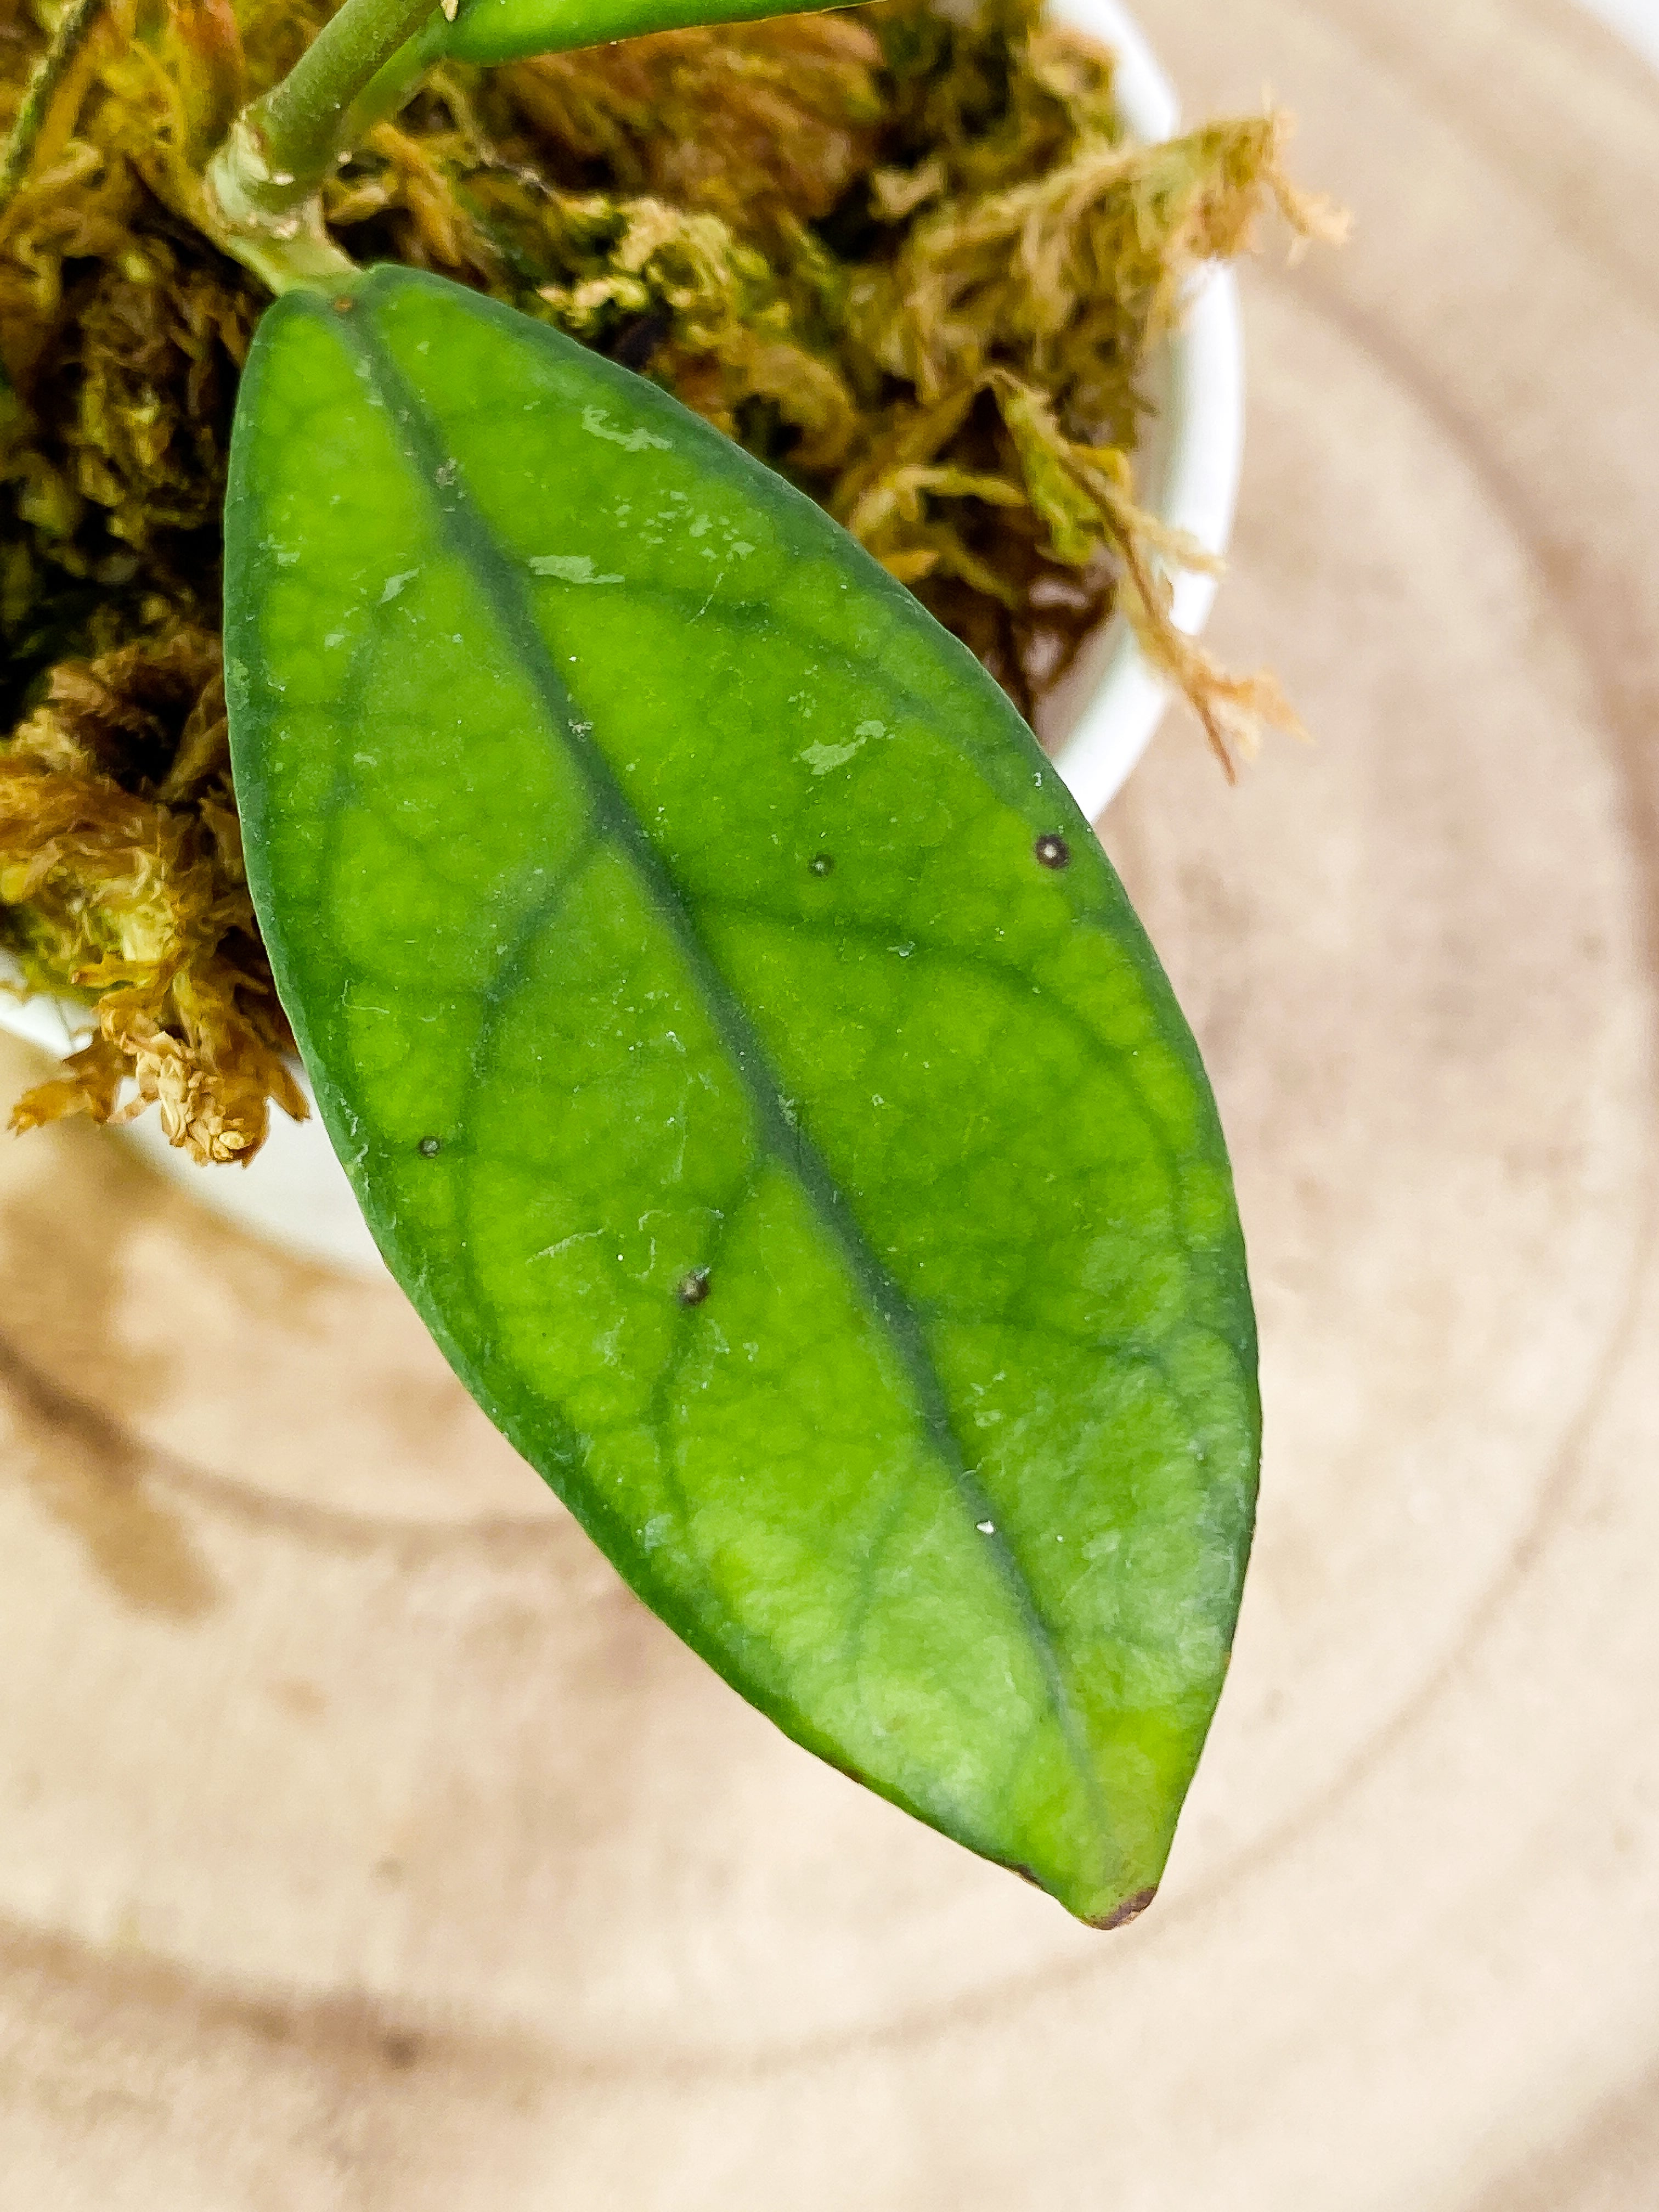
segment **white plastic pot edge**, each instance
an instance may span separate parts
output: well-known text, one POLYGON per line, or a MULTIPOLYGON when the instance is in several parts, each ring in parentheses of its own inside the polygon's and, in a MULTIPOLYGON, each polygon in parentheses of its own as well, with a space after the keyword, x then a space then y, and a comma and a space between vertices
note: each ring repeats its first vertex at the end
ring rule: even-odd
MULTIPOLYGON (((1182 324, 1167 340, 1159 369, 1154 454, 1143 458, 1140 497, 1166 524, 1187 532, 1210 554, 1224 555, 1231 539, 1243 461, 1244 404, 1243 342, 1237 287, 1231 271, 1218 264, 1202 273, 1184 302, 1182 324)), ((1170 684, 1149 665, 1122 617, 1108 623, 1082 696, 1069 696, 1065 732, 1050 747, 1056 767, 1085 816, 1094 821, 1122 787, 1146 749, 1170 702, 1170 684)), ((1053 13, 1110 46, 1117 57, 1116 92, 1122 113, 1138 136, 1151 142, 1175 135, 1180 118, 1176 93, 1140 28, 1118 0, 1053 0, 1053 13)), ((1195 637, 1207 621, 1218 587, 1214 576, 1185 571, 1175 579, 1173 618, 1182 630, 1195 637)))
MULTIPOLYGON (((1218 267, 1204 273, 1186 302, 1182 323, 1164 349, 1152 476, 1141 484, 1141 498, 1164 520, 1220 556, 1230 540, 1242 460, 1243 413, 1243 343, 1237 289, 1230 271, 1218 267)), ((386 1269, 319 1118, 297 1125, 274 1110, 269 1139, 247 1169, 200 1169, 163 1140, 153 1110, 125 1133, 152 1167, 235 1225, 305 1258, 363 1276, 384 1275, 386 1269)), ((1094 820, 1121 787, 1147 746, 1169 702, 1169 684, 1146 662, 1123 619, 1115 617, 1060 695, 1047 732, 1056 768, 1086 816, 1094 820)), ((1054 0, 1054 14, 1113 48, 1118 58, 1117 91, 1123 114, 1138 136, 1151 141, 1173 135, 1179 118, 1175 93, 1142 33, 1117 0, 1054 0)), ((93 1025, 88 1009, 68 1000, 13 998, 0 989, 0 1028, 60 1058, 88 1039, 93 1025)), ((1206 623, 1217 590, 1214 578, 1188 573, 1176 579, 1173 614, 1181 629, 1195 636, 1206 623)), ((20 980, 15 962, 0 951, 0 983, 20 980)))

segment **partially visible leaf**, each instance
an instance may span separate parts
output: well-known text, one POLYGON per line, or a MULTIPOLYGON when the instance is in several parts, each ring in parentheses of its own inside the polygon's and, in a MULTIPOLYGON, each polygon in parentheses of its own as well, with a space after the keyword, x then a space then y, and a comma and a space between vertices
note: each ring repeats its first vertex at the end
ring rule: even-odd
POLYGON ((792 0, 460 0, 453 24, 439 15, 422 36, 427 52, 477 64, 493 64, 606 43, 656 32, 805 12, 792 0))
POLYGON ((1156 1885, 1225 1668, 1251 1522, 1258 1441, 1254 1330, 1225 1152, 1196 1050, 1110 867, 1024 727, 978 664, 817 508, 653 386, 544 328, 438 279, 381 269, 338 301, 292 293, 262 322, 240 398, 228 518, 228 667, 234 764, 259 923, 325 1120, 389 1262, 475 1395, 659 1613, 791 1735, 981 1853, 1020 1868, 1091 1921, 1124 1917, 1156 1885))

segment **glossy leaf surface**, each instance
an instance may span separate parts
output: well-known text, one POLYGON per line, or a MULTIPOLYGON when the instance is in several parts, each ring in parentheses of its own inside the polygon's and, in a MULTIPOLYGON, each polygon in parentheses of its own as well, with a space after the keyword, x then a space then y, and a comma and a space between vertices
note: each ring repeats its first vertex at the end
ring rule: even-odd
POLYGON ((1025 1869, 1081 1916, 1107 1921, 1154 1886, 1223 1677, 1248 1545, 1259 1438, 1253 1326, 1225 1152, 1194 1046, 1111 869, 1022 723, 978 664, 816 508, 655 388, 538 325, 434 278, 380 270, 343 304, 296 292, 266 313, 241 390, 228 517, 228 659, 235 774, 260 921, 325 1121, 388 1260, 471 1391, 659 1613, 789 1734, 978 1851, 1025 1869))
POLYGON ((423 35, 423 46, 428 52, 476 64, 494 64, 547 52, 562 52, 671 29, 802 12, 793 0, 461 0, 453 24, 439 15, 423 35))

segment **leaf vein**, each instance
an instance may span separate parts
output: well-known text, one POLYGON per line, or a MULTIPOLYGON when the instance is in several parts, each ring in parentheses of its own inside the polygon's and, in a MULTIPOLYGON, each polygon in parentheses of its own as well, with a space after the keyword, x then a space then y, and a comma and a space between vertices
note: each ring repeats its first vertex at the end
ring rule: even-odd
MULTIPOLYGON (((748 1091, 766 1149, 793 1171, 879 1322, 906 1376, 919 1418, 956 1489, 963 1509, 977 1525, 995 1515, 957 1431, 947 1396, 918 1320, 872 1245, 815 1146, 790 1121, 781 1084, 750 1018, 702 938, 685 893, 629 805, 612 766, 598 745, 536 624, 525 580, 500 550, 464 483, 453 483, 437 498, 438 476, 449 457, 420 393, 404 378, 368 313, 336 319, 320 297, 312 309, 368 368, 428 494, 440 531, 470 569, 588 787, 596 817, 627 856, 696 981, 724 1045, 748 1091)), ((1041 1667, 1050 1706, 1103 1834, 1110 1834, 1108 1810, 1056 1636, 1014 1551, 999 1529, 986 1542, 1041 1667)))

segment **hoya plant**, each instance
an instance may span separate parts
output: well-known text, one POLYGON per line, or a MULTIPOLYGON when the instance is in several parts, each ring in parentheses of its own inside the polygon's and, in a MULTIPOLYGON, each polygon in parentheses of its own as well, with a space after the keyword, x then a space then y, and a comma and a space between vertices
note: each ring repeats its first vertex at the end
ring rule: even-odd
MULTIPOLYGON (((1113 871, 1009 694, 915 595, 946 539, 881 540, 933 495, 1034 509, 1056 563, 1115 530, 1120 588, 1152 647, 1180 663, 1121 449, 1068 440, 1041 393, 986 356, 957 416, 837 522, 800 487, 650 378, 479 285, 344 252, 323 207, 356 148, 444 69, 511 62, 671 27, 778 12, 753 0, 347 0, 284 75, 240 112, 224 94, 236 25, 216 0, 169 9, 195 164, 168 170, 170 206, 269 291, 236 391, 222 526, 224 685, 242 893, 203 907, 261 945, 276 989, 256 1094, 296 1103, 277 1048, 289 1036, 384 1257, 470 1392, 656 1613, 795 1741, 1099 1926, 1129 1918, 1153 1895, 1227 1664, 1252 1522, 1260 1437, 1254 1323, 1226 1152, 1194 1042, 1113 871), (1024 489, 936 455, 979 403, 1028 467, 1024 489)), ((63 715, 84 676, 58 684, 33 752, 9 763, 50 829, 3 895, 45 898, 77 835, 139 878, 127 786, 105 775, 109 823, 62 787, 63 715)), ((101 1, 72 0, 23 98, 0 173, 1 204, 39 157, 101 1)), ((106 1032, 76 1102, 110 1112, 117 1080, 183 1049, 147 1000, 123 1032, 106 1032)), ((204 781, 211 717, 192 720, 155 794, 204 781)), ((137 989, 132 936, 74 972, 82 985, 137 989)), ((1261 702, 1182 663, 1212 723, 1261 702)), ((974 582, 973 550, 958 539, 944 568, 974 582)))

